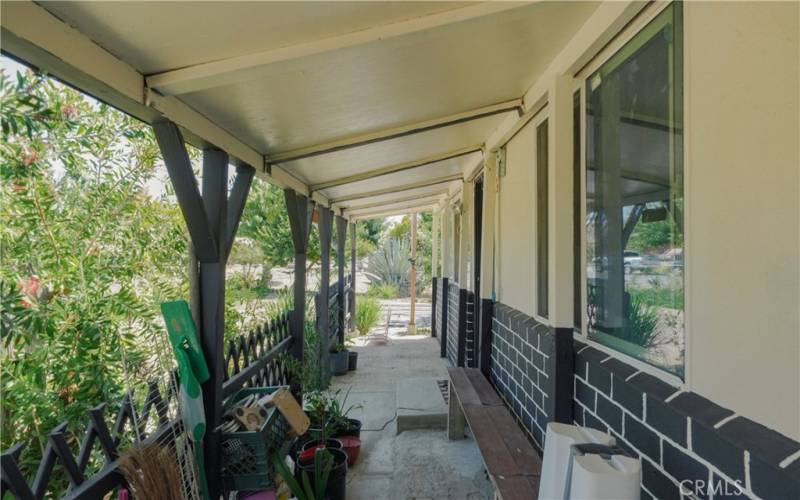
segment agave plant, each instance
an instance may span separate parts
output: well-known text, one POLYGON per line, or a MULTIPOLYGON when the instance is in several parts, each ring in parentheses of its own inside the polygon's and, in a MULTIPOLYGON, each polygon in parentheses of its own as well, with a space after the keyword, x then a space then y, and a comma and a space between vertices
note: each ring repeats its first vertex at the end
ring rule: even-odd
MULTIPOLYGON (((366 273, 370 280, 371 284, 395 286, 401 296, 407 296, 409 288, 409 272, 411 268, 410 255, 410 246, 408 240, 391 238, 387 240, 370 258, 366 273)), ((422 275, 420 267, 417 263, 417 285, 419 286, 422 275)))

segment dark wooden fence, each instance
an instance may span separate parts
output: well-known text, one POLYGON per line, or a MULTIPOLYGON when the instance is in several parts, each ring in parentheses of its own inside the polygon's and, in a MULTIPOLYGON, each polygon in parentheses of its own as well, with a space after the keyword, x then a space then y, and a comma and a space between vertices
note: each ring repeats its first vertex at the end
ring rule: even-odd
MULTIPOLYGON (((7 494, 26 500, 38 500, 46 496, 73 499, 100 499, 125 482, 118 468, 119 454, 130 444, 137 441, 148 443, 157 442, 163 445, 172 445, 171 440, 181 433, 182 427, 177 408, 176 380, 174 372, 167 381, 152 380, 147 386, 140 412, 135 409, 136 394, 127 394, 120 403, 113 423, 110 428, 105 417, 107 404, 100 404, 88 412, 88 422, 81 432, 71 434, 65 421, 51 431, 46 447, 33 478, 26 478, 18 464, 23 445, 18 444, 2 452, 0 459, 2 478, 0 482, 0 497, 5 498, 7 494), (50 491, 57 466, 65 475, 68 482, 65 491, 50 491), (68 436, 83 435, 74 454, 75 439, 68 436)), ((283 354, 289 352, 293 341, 290 331, 291 310, 248 333, 228 342, 225 357, 225 381, 223 385, 223 396, 227 397, 243 387, 266 385, 286 385, 290 383, 288 369, 283 354)))
POLYGON ((284 385, 289 385, 290 381, 289 371, 282 354, 288 353, 294 339, 291 335, 290 326, 291 311, 288 311, 272 321, 269 321, 254 331, 246 335, 241 335, 235 340, 229 340, 225 354, 226 374, 223 386, 223 397, 229 396, 244 387, 284 385))
MULTIPOLYGON (((348 275, 345 279, 344 296, 344 300, 340 301, 338 290, 338 281, 329 285, 328 314, 329 319, 328 342, 328 346, 334 346, 344 340, 344 335, 347 325, 351 325, 351 319, 354 312, 354 290, 351 283, 351 279, 348 275), (344 314, 341 313, 342 303, 344 306, 344 314)), ((318 292, 314 298, 316 318, 320 317, 322 313, 320 310, 320 293, 318 292)))

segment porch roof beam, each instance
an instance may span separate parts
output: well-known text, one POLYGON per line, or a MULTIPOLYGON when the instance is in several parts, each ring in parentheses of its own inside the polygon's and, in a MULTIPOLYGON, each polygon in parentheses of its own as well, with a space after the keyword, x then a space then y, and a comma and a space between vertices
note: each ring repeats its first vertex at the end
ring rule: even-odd
POLYGON ((368 203, 363 205, 349 206, 345 203, 340 205, 344 205, 343 211, 350 212, 363 209, 386 206, 398 203, 422 199, 422 198, 437 197, 441 198, 447 194, 447 190, 442 190, 426 195, 421 196, 417 195, 413 196, 407 196, 399 198, 394 198, 384 201, 368 203))
POLYGON ((184 142, 183 138, 178 128, 173 122, 164 121, 153 124, 154 132, 179 205, 183 215, 197 257, 200 262, 214 262, 219 260, 219 248, 207 210, 207 206, 200 192, 184 142))
POLYGON ((435 203, 442 200, 443 195, 431 195, 433 196, 420 197, 409 200, 397 201, 389 203, 375 204, 371 206, 357 207, 352 208, 345 211, 348 214, 352 215, 371 211, 382 210, 389 210, 397 206, 421 205, 426 204, 435 203))
POLYGON ((405 171, 437 163, 482 151, 482 145, 474 145, 438 154, 433 155, 420 159, 400 163, 341 178, 331 181, 325 182, 310 186, 312 191, 316 191, 329 188, 353 183, 405 171))
POLYGON ((227 233, 225 238, 226 242, 224 250, 226 262, 233 245, 243 212, 255 172, 253 168, 245 165, 237 166, 237 174, 229 197, 226 229, 227 233))
POLYGON ((355 194, 331 200, 332 203, 337 204, 358 199, 368 198, 386 194, 394 193, 422 187, 427 187, 447 183, 456 180, 462 179, 462 174, 455 174, 436 178, 398 186, 383 189, 379 190, 355 194))
POLYGON ((380 217, 405 214, 425 212, 426 211, 434 211, 438 205, 436 204, 429 204, 425 205, 421 205, 406 207, 398 207, 394 209, 365 213, 352 216, 352 220, 356 221, 380 217))
POLYGON ((480 107, 449 115, 428 120, 368 133, 288 151, 271 154, 266 157, 269 164, 275 165, 339 151, 403 137, 463 123, 499 114, 522 110, 522 99, 514 99, 512 100, 480 107))
POLYGON ((360 45, 379 42, 388 39, 461 22, 501 12, 528 4, 529 2, 484 2, 392 23, 310 41, 303 43, 246 54, 149 75, 147 79, 147 85, 165 95, 177 95, 230 84, 247 79, 249 71, 277 63, 326 53, 360 45))

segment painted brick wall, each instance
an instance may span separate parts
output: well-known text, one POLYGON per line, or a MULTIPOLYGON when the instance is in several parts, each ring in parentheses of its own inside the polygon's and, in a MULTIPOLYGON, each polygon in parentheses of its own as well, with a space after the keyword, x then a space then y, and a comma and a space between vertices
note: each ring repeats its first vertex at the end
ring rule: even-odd
POLYGON ((457 283, 451 282, 448 287, 447 312, 447 319, 448 323, 447 330, 447 358, 453 366, 459 366, 458 360, 459 356, 459 336, 460 326, 459 317, 461 304, 460 301, 460 289, 457 283))
POLYGON ((465 313, 466 315, 465 338, 464 342, 465 346, 465 366, 472 367, 478 367, 476 333, 476 321, 475 294, 470 291, 466 291, 466 300, 464 306, 466 309, 465 313))
POLYGON ((544 438, 547 422, 554 420, 555 390, 555 363, 556 355, 553 329, 518 311, 501 303, 495 303, 492 324, 490 378, 515 414, 523 427, 533 438, 540 447, 544 444, 544 438))
POLYGON ((435 297, 435 307, 433 312, 432 325, 433 330, 432 333, 441 340, 443 329, 442 330, 443 315, 442 311, 443 297, 442 292, 443 282, 442 278, 434 278, 433 288, 435 297))
POLYGON ((575 341, 574 420, 577 424, 595 428, 611 433, 628 452, 642 460, 642 499, 658 498, 664 500, 681 498, 680 481, 691 480, 683 484, 692 490, 703 481, 706 485, 711 484, 712 492, 702 488, 695 494, 684 494, 683 498, 729 498, 800 499, 800 444, 751 420, 741 417, 695 393, 682 391, 611 356, 575 341))

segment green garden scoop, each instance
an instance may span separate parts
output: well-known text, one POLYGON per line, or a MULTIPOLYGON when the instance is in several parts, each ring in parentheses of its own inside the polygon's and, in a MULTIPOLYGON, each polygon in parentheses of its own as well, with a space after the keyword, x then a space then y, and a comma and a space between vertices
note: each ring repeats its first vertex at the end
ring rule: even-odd
POLYGON ((182 300, 162 303, 161 308, 174 354, 177 361, 183 424, 189 438, 194 444, 194 449, 199 475, 199 484, 204 498, 209 499, 202 447, 202 442, 206 429, 206 425, 202 393, 200 384, 208 380, 210 375, 202 350, 197 338, 196 329, 187 302, 182 300))

